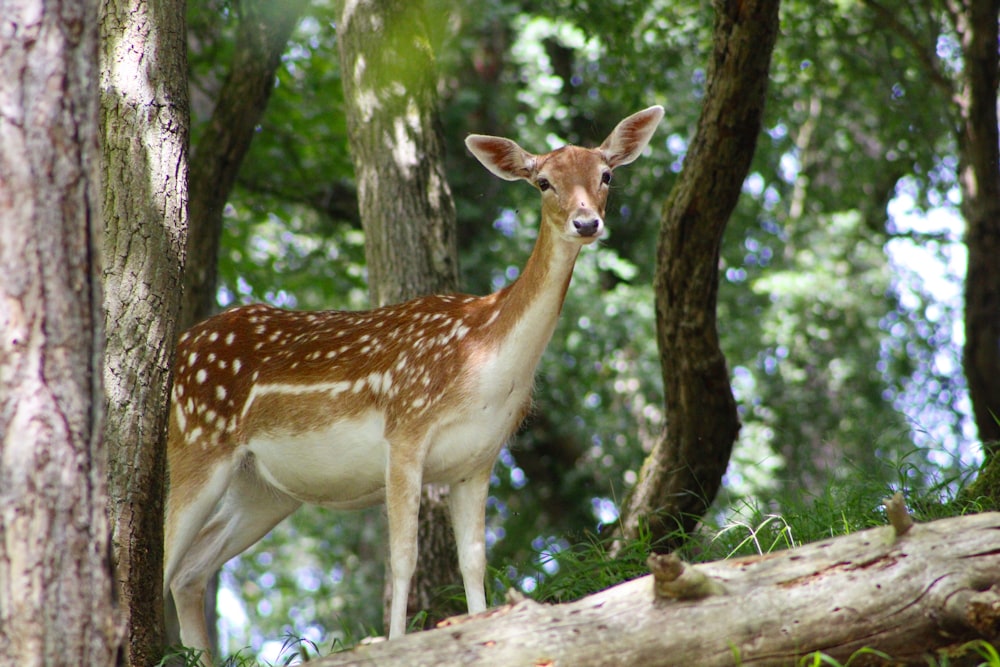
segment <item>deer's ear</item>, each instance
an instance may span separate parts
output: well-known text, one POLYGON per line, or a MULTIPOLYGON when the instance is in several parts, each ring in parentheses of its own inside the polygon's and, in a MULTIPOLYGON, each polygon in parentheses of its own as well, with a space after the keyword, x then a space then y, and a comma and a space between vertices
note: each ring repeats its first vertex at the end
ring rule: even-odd
POLYGON ((663 106, 656 105, 634 114, 621 121, 599 148, 611 168, 627 164, 638 158, 650 140, 664 114, 663 106))
POLYGON ((467 137, 465 141, 467 147, 473 154, 490 172, 503 179, 511 181, 522 179, 531 180, 534 173, 536 161, 535 156, 522 149, 517 143, 509 139, 485 135, 472 134, 467 137))

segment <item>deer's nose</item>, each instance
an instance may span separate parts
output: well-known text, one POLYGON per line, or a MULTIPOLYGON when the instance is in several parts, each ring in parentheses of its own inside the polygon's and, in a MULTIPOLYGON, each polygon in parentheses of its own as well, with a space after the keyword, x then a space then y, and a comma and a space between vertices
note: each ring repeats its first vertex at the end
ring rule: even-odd
POLYGON ((590 217, 586 218, 577 218, 573 220, 573 226, 579 235, 583 237, 592 237, 600 231, 601 226, 601 222, 600 218, 594 217, 590 217))

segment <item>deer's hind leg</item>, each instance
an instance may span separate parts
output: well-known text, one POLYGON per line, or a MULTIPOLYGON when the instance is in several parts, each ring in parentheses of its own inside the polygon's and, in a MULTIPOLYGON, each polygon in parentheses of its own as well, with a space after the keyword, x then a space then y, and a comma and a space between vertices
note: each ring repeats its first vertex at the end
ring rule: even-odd
POLYGON ((210 649, 204 609, 204 595, 209 578, 226 562, 254 544, 283 519, 300 506, 300 502, 266 484, 251 466, 244 464, 236 470, 207 520, 193 538, 189 546, 172 565, 172 578, 168 584, 173 595, 179 619, 181 640, 185 646, 203 650, 207 653, 210 649))

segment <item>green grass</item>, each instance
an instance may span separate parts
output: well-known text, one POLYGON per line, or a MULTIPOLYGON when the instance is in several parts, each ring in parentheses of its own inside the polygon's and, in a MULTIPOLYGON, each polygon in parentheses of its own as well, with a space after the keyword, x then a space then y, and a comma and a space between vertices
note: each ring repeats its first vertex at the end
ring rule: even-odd
MULTIPOLYGON (((887 524, 882 501, 909 479, 906 467, 899 467, 900 480, 892 483, 859 477, 829 485, 821 495, 772 499, 766 504, 743 501, 728 509, 721 521, 714 523, 711 512, 696 533, 683 537, 678 554, 688 562, 704 562, 768 553, 887 524)), ((625 545, 612 557, 609 544, 593 535, 585 535, 568 549, 539 556, 531 571, 519 571, 512 576, 502 571, 493 571, 497 588, 493 599, 500 600, 505 591, 526 575, 536 578, 537 586, 529 597, 546 602, 565 602, 577 599, 647 573, 646 557, 654 548, 647 535, 641 535, 639 540, 625 545), (543 570, 544 564, 555 570, 552 575, 543 570)), ((963 498, 963 480, 947 479, 925 489, 914 490, 905 496, 914 521, 922 522, 990 509, 975 499, 963 498)))
MULTIPOLYGON (((964 667, 1000 667, 1000 654, 995 646, 983 640, 975 640, 962 645, 952 650, 950 654, 940 654, 927 657, 926 664, 930 667, 951 667, 956 659, 962 658, 960 664, 964 667), (968 658, 977 658, 981 659, 977 662, 971 662, 968 658)), ((848 667, 859 662, 863 664, 872 664, 871 658, 876 658, 889 664, 894 664, 891 657, 883 652, 868 648, 862 648, 850 656, 845 662, 841 662, 821 652, 814 652, 800 658, 796 663, 796 667, 848 667)), ((735 664, 740 665, 737 657, 735 664)))
MULTIPOLYGON (((313 642, 307 639, 288 635, 285 640, 280 650, 277 662, 273 663, 266 663, 267 667, 283 667, 297 662, 306 663, 321 656, 325 653, 313 642)), ((203 651, 186 647, 172 647, 156 667, 201 667, 200 659, 203 651)), ((226 657, 223 661, 214 663, 223 667, 262 667, 262 663, 251 653, 249 648, 244 648, 236 653, 226 657)), ((328 653, 339 652, 336 641, 328 653)), ((341 646, 339 650, 345 650, 350 647, 341 646)))

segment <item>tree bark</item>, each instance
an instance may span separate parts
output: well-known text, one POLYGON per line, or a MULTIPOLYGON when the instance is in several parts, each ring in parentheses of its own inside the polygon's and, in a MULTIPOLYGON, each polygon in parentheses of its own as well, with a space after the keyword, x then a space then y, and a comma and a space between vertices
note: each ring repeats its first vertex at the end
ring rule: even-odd
POLYGON ((142 666, 155 664, 163 653, 162 578, 150 574, 162 572, 163 516, 167 403, 174 353, 187 228, 187 174, 188 110, 184 2, 167 0, 151 3, 135 0, 107 0, 102 4, 101 103, 103 136, 105 297, 107 344, 105 372, 110 504, 114 555, 126 640, 118 664, 142 666))
POLYGON ((418 295, 456 289, 458 280, 454 203, 444 173, 444 148, 437 107, 436 67, 425 21, 423 4, 394 0, 350 0, 343 5, 338 35, 349 134, 364 235, 372 306, 396 303, 418 295))
POLYGON ((188 266, 184 278, 184 299, 180 320, 182 331, 215 313, 219 253, 223 224, 223 212, 237 178, 238 173, 275 85, 275 75, 288 40, 307 4, 307 0, 276 2, 265 0, 243 0, 236 5, 239 15, 234 55, 211 117, 192 153, 190 171, 188 266))
POLYGON ((647 459, 623 511, 622 532, 625 539, 634 540, 646 527, 658 551, 670 551, 677 530, 692 531, 716 495, 739 429, 739 421, 716 325, 716 311, 720 247, 726 224, 740 194, 760 130, 767 87, 769 66, 778 28, 778 0, 715 1, 714 49, 709 67, 704 106, 680 176, 667 201, 658 241, 655 283, 657 331, 665 391, 666 427, 647 459))
POLYGON ((0 296, 0 576, 0 655, 6 665, 107 665, 113 662, 119 637, 115 622, 107 515, 106 456, 103 440, 103 388, 100 370, 103 344, 100 279, 100 192, 97 73, 97 2, 4 2, 0 89, 0 296))
MULTIPOLYGON (((1000 14, 1000 0, 972 0, 964 3, 952 3, 957 31, 962 43, 963 64, 961 89, 958 96, 962 125, 958 128, 959 178, 962 194, 961 210, 967 225, 966 240, 968 259, 965 287, 965 330, 964 367, 978 432, 990 460, 1000 456, 1000 264, 997 259, 1000 255, 1000 141, 997 110, 998 76, 998 18, 1000 14)), ((992 489, 994 499, 1000 498, 1000 489, 992 489)))
MULTIPOLYGON (((423 3, 400 0, 348 0, 343 3, 337 31, 348 128, 365 242, 369 287, 373 307, 401 301, 423 294, 455 290, 458 283, 455 207, 445 176, 443 138, 437 109, 436 70, 423 3)), ((440 600, 441 590, 460 582, 444 486, 424 490, 418 531, 421 555, 408 603, 410 612, 427 611, 429 623, 448 614, 449 604, 440 600)))
POLYGON ((965 642, 980 639, 992 642, 1000 641, 1000 552, 996 549, 1000 514, 990 512, 915 525, 900 536, 894 526, 880 527, 776 553, 691 566, 658 559, 651 574, 570 603, 546 606, 527 599, 474 616, 454 619, 433 630, 390 642, 367 645, 316 662, 316 667, 339 667, 369 665, 418 667, 447 664, 474 666, 572 665, 582 667, 698 665, 704 667, 740 665, 781 666, 800 664, 799 658, 820 651, 843 664, 926 664, 925 657, 948 650, 953 658, 965 642), (888 659, 869 654, 853 655, 864 648, 882 651, 888 659))

